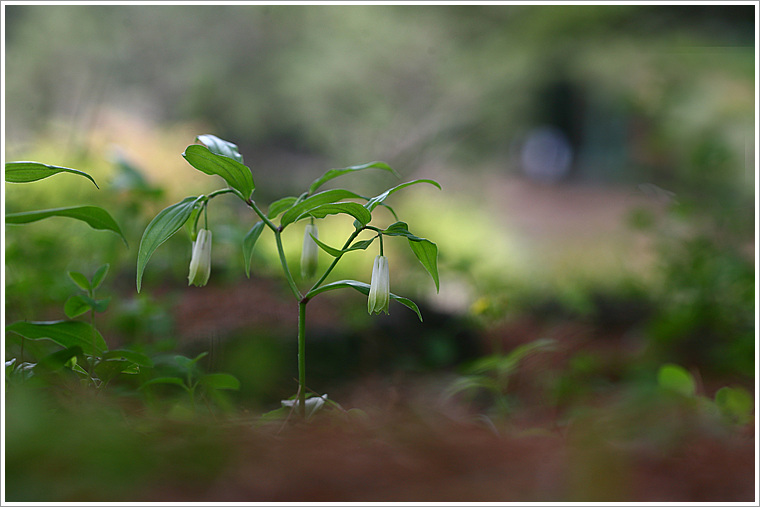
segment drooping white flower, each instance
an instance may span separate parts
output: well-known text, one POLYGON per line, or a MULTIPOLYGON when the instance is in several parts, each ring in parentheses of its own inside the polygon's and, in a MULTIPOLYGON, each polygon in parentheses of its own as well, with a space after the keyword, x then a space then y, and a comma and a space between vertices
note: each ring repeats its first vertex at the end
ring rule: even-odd
POLYGON ((318 246, 315 242, 312 236, 318 239, 318 230, 316 225, 312 224, 307 224, 305 229, 301 259, 301 271, 302 277, 306 279, 311 278, 316 274, 318 263, 318 246))
POLYGON ((390 289, 389 291, 390 279, 388 261, 386 257, 382 255, 377 255, 374 261, 368 300, 368 311, 370 314, 384 312, 388 315, 390 289))
POLYGON ((188 285, 194 285, 200 287, 205 286, 209 280, 211 268, 211 253, 212 235, 211 231, 204 229, 199 229, 196 239, 193 243, 191 260, 189 270, 188 281, 188 285))

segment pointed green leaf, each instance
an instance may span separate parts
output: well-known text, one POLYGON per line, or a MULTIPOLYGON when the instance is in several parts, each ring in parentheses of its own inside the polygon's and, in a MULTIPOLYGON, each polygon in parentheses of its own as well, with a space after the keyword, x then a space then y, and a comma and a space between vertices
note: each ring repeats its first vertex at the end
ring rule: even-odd
POLYGON ((439 291, 439 278, 437 264, 438 249, 436 244, 424 238, 420 238, 409 231, 406 223, 402 222, 396 222, 383 231, 383 234, 390 236, 401 236, 406 237, 409 241, 409 245, 415 255, 431 276, 436 286, 437 291, 439 291))
POLYGON ((105 264, 97 270, 93 276, 92 283, 92 290, 97 289, 101 284, 105 278, 111 265, 105 264))
POLYGON ((369 199, 365 206, 369 211, 373 211, 375 207, 383 202, 388 196, 397 191, 412 185, 420 183, 427 183, 436 186, 440 191, 441 187, 440 184, 433 180, 427 179, 418 179, 398 185, 373 198, 369 199))
POLYGON ((127 245, 127 241, 115 220, 102 208, 95 206, 78 206, 72 207, 42 210, 7 214, 5 218, 7 224, 25 224, 52 217, 67 217, 83 221, 95 229, 105 230, 109 230, 119 235, 127 245))
POLYGON ((64 303, 64 312, 68 318, 73 319, 91 310, 95 305, 95 301, 86 296, 77 294, 71 297, 64 303))
POLYGON ((424 240, 424 238, 420 238, 416 236, 409 231, 406 223, 400 221, 393 224, 383 231, 382 230, 383 234, 390 236, 402 236, 407 238, 411 240, 420 241, 424 240))
POLYGON ((222 177, 232 189, 236 190, 239 196, 245 201, 249 200, 255 187, 250 169, 246 166, 234 159, 214 153, 204 146, 198 145, 191 145, 186 148, 183 156, 193 167, 209 175, 218 175, 222 177))
POLYGON ((103 355, 103 360, 116 359, 123 359, 144 367, 153 367, 153 362, 147 355, 135 351, 123 349, 116 349, 108 352, 103 355))
MULTIPOLYGON (((367 296, 369 295, 370 285, 365 283, 353 280, 342 280, 321 286, 313 290, 306 294, 307 299, 323 292, 344 288, 352 288, 367 296)), ((409 299, 390 293, 390 298, 406 306, 415 312, 422 322, 422 316, 417 305, 409 299)))
POLYGON ((204 386, 215 389, 223 389, 238 390, 240 387, 240 383, 238 379, 232 375, 221 373, 213 373, 211 374, 207 374, 200 377, 199 382, 204 386))
POLYGON ((55 371, 64 368, 67 364, 76 363, 76 358, 73 362, 72 359, 83 355, 82 349, 78 346, 74 346, 53 353, 40 359, 35 369, 42 368, 55 371))
POLYGON ((312 234, 310 235, 317 245, 323 250, 330 255, 334 257, 340 257, 346 250, 340 250, 329 246, 324 243, 317 238, 312 234))
POLYGON ((329 170, 322 176, 312 183, 309 188, 309 194, 313 194, 318 188, 328 181, 345 174, 371 168, 379 169, 391 172, 398 177, 397 172, 387 164, 383 162, 376 161, 368 163, 339 169, 333 169, 329 170))
POLYGON ((109 297, 102 299, 98 299, 94 300, 94 307, 93 307, 96 312, 103 312, 107 309, 111 299, 110 295, 109 297))
POLYGON ((213 153, 231 158, 242 164, 243 162, 243 157, 239 153, 237 145, 210 134, 205 135, 199 135, 196 139, 204 144, 213 153))
POLYGON ((319 218, 323 218, 328 215, 339 214, 343 213, 351 215, 359 221, 361 225, 365 225, 371 221, 371 213, 363 206, 357 203, 351 202, 341 202, 337 203, 332 203, 321 205, 304 212, 295 221, 310 217, 319 218))
POLYGON ((292 207, 296 202, 298 198, 290 196, 278 200, 272 203, 269 208, 268 214, 268 218, 273 219, 281 213, 292 207))
POLYGON ((337 249, 329 246, 322 242, 313 235, 311 236, 318 246, 324 250, 325 252, 334 257, 338 257, 349 251, 362 250, 366 249, 378 236, 373 237, 372 239, 360 241, 342 250, 337 249))
POLYGON ((415 255, 431 276, 435 283, 437 291, 439 291, 439 278, 437 264, 438 249, 436 244, 426 239, 413 239, 409 238, 409 245, 415 255))
POLYGON ((100 354, 107 350, 107 346, 101 334, 88 323, 77 321, 30 322, 18 321, 5 327, 7 332, 13 332, 31 340, 48 339, 66 348, 78 346, 88 354, 100 354), (93 341, 95 346, 93 350, 93 341))
POLYGON ((244 265, 247 277, 250 277, 250 265, 252 258, 253 249, 265 225, 264 221, 258 221, 244 237, 243 244, 244 265))
POLYGON ((5 181, 13 183, 25 183, 37 181, 62 172, 76 174, 84 177, 92 181, 95 186, 99 188, 94 179, 88 174, 79 170, 63 167, 28 161, 20 161, 16 162, 9 162, 5 164, 5 181))
POLYGON ((346 198, 360 198, 359 194, 343 189, 336 189, 324 191, 307 198, 293 206, 284 213, 281 219, 281 226, 283 228, 303 216, 310 211, 320 206, 336 202, 346 198))
POLYGON ((137 291, 140 292, 143 273, 148 261, 155 250, 180 229, 190 216, 199 197, 188 197, 181 201, 164 209, 156 215, 146 228, 142 237, 138 253, 137 262, 137 291))
POLYGON ((78 272, 71 271, 67 274, 73 282, 78 286, 85 291, 89 292, 92 288, 90 281, 82 274, 78 272))
POLYGON ((360 250, 366 250, 372 243, 376 238, 377 240, 377 236, 375 236, 369 240, 365 240, 359 241, 355 243, 345 250, 347 251, 360 250))

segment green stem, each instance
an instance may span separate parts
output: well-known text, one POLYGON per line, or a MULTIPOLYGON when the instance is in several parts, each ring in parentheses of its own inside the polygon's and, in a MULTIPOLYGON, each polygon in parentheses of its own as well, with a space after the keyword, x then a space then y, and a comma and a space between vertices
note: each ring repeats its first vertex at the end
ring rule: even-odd
POLYGON ((228 193, 234 193, 234 190, 231 188, 227 188, 223 189, 217 190, 208 194, 208 199, 210 199, 216 197, 216 196, 228 193))
POLYGON ((249 199, 246 203, 248 204, 261 219, 270 229, 276 232, 278 231, 278 227, 259 209, 255 202, 249 199))
MULTIPOLYGON (((327 269, 307 293, 311 292, 320 286, 335 267, 342 256, 343 255, 336 257, 327 269)), ((342 249, 348 248, 355 238, 367 227, 365 227, 355 230, 348 239, 345 243, 342 249)))
POLYGON ((306 364, 305 362, 306 344, 305 329, 306 307, 309 299, 303 299, 299 302, 298 325, 298 365, 299 377, 298 400, 298 404, 301 417, 305 420, 306 416, 305 403, 306 384, 305 369, 306 364))
POLYGON ((281 235, 282 229, 274 224, 258 207, 255 202, 249 199, 246 202, 262 220, 274 233, 280 260, 286 278, 291 290, 296 298, 299 302, 303 297, 298 288, 289 269, 282 244, 281 235))
POLYGON ((295 297, 300 301, 303 297, 298 288, 293 278, 287 263, 282 243, 281 236, 281 231, 278 229, 274 231, 279 256, 286 278, 291 289, 295 297))
MULTIPOLYGON (((96 341, 95 318, 95 309, 91 307, 90 314, 90 321, 92 332, 92 354, 90 364, 90 373, 91 381, 95 384, 95 374, 96 352, 96 341)), ((95 299, 94 290, 90 290, 88 293, 89 297, 93 300, 95 299)))

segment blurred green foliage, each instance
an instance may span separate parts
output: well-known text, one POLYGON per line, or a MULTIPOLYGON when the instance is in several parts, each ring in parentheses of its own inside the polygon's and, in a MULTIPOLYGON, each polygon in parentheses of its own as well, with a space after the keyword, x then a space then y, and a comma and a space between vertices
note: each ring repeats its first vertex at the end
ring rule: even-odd
MULTIPOLYGON (((399 197, 421 236, 439 238, 443 309, 465 310, 485 328, 526 312, 551 322, 574 318, 642 336, 652 344, 651 365, 684 359, 709 371, 753 375, 753 268, 746 252, 754 237, 754 14, 751 6, 399 6, 61 6, 15 5, 6 7, 6 140, 8 158, 46 160, 89 171, 102 184, 100 192, 61 180, 29 188, 6 184, 6 212, 20 211, 37 201, 52 207, 81 202, 111 209, 132 247, 126 251, 116 237, 83 237, 86 226, 51 218, 28 228, 6 227, 5 309, 8 320, 61 318, 60 306, 73 289, 63 271, 91 272, 106 261, 112 265, 114 301, 103 317, 110 335, 128 342, 169 343, 177 339, 171 309, 188 273, 189 242, 182 232, 167 242, 146 273, 145 286, 162 293, 140 297, 133 293, 134 261, 141 231, 156 212, 197 188, 208 191, 207 180, 191 178, 179 154, 200 129, 236 141, 253 167, 263 202, 302 187, 326 169, 358 160, 384 160, 406 176, 457 171, 473 182, 471 187, 433 196, 414 207, 415 195, 399 197), (662 245, 648 276, 606 260, 617 254, 612 244, 588 244, 581 255, 558 251, 563 260, 550 265, 482 205, 482 173, 519 174, 519 143, 529 130, 546 122, 567 129, 577 149, 576 181, 625 184, 652 182, 673 193, 678 203, 663 222, 655 206, 638 213, 639 229, 662 245), (107 114, 123 110, 143 120, 113 127, 107 114), (115 141, 123 151, 110 151, 115 141)), ((240 279, 244 264, 239 245, 249 226, 235 206, 221 206, 209 217, 216 233, 212 269, 216 283, 229 284, 240 279)), ((280 342, 260 329, 253 345, 230 345, 252 349, 234 360, 235 374, 257 378, 256 395, 269 396, 267 374, 282 375, 280 342), (246 373, 241 357, 272 361, 246 373)), ((445 328, 421 340, 426 344, 399 360, 410 368, 453 365, 458 343, 445 328)), ((416 259, 395 251, 398 290, 418 300, 432 291, 425 274, 408 268, 416 259)), ((571 364, 568 388, 605 381, 591 352, 571 364)), ((255 277, 275 275, 276 251, 263 239, 254 251, 255 277)), ((336 277, 367 279, 367 258, 357 253, 336 270, 336 277)), ((347 333, 373 331, 376 339, 396 335, 395 328, 372 330, 366 320, 346 310, 347 333)), ((335 245, 345 223, 321 227, 320 238, 335 245)), ((285 252, 294 264, 300 251, 300 234, 285 238, 285 252)), ((351 339, 332 358, 351 357, 351 339)), ((367 185, 392 181, 390 175, 378 174, 367 185)))

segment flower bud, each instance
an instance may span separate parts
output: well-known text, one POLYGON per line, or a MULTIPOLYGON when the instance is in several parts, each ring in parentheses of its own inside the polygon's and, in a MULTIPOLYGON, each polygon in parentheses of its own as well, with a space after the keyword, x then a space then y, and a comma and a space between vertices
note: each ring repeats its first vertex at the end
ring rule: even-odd
POLYGON ((318 263, 318 246, 315 242, 312 236, 318 239, 318 230, 316 225, 312 224, 306 224, 301 259, 301 271, 302 277, 306 279, 311 278, 316 274, 318 263))
POLYGON ((191 260, 189 270, 188 285, 195 285, 199 287, 205 286, 210 276, 211 266, 211 253, 212 235, 211 231, 204 229, 199 229, 196 240, 193 243, 191 260))
POLYGON ((385 256, 377 255, 374 261, 368 300, 368 311, 370 314, 384 312, 388 315, 389 299, 389 288, 390 282, 388 261, 385 256))

